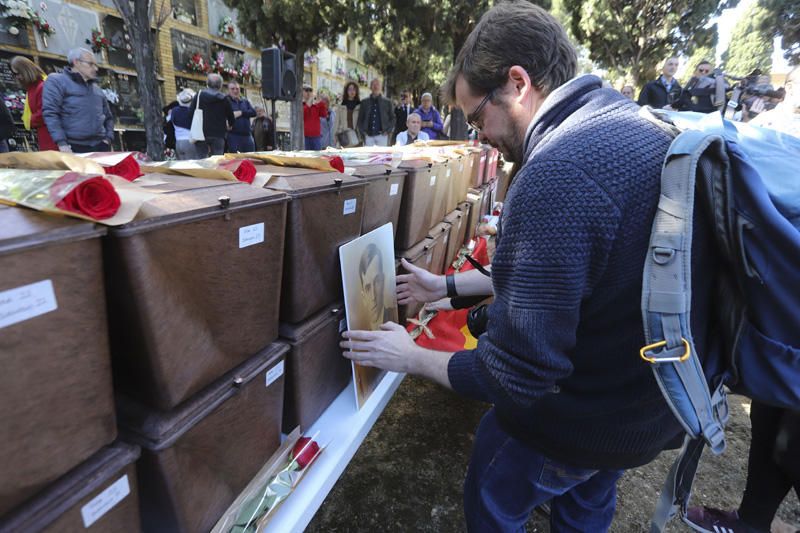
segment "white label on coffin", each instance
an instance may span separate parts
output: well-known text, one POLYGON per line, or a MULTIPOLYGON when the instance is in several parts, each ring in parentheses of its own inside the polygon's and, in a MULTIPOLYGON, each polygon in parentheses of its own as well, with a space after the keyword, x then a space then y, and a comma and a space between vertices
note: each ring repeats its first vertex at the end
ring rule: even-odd
POLYGON ((430 185, 431 187, 435 186, 436 180, 436 175, 434 174, 432 174, 430 180, 430 185))
POLYGON ((274 381, 281 377, 284 373, 284 361, 282 360, 277 364, 266 372, 266 387, 270 386, 274 381))
POLYGON ((389 196, 393 196, 398 194, 399 187, 399 184, 397 183, 391 184, 389 196))
POLYGON ((257 224, 241 227, 239 230, 239 249, 264 242, 265 234, 265 225, 263 222, 257 224))
POLYGON ((127 475, 124 475, 112 484, 81 508, 81 513, 84 525, 87 529, 103 516, 130 493, 130 489, 127 475))
POLYGON ((0 292, 0 329, 47 313, 58 309, 52 282, 50 279, 0 292))
POLYGON ((346 215, 350 214, 355 213, 357 204, 357 198, 345 200, 344 205, 343 214, 346 215))

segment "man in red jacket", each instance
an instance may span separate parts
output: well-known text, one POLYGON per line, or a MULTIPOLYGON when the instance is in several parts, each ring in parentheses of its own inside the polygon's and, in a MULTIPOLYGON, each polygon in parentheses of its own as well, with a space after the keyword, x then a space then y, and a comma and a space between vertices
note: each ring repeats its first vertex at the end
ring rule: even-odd
POLYGON ((327 106, 321 101, 316 101, 311 87, 304 87, 303 103, 304 125, 304 135, 305 139, 304 148, 307 150, 321 150, 321 128, 320 119, 328 116, 327 106))

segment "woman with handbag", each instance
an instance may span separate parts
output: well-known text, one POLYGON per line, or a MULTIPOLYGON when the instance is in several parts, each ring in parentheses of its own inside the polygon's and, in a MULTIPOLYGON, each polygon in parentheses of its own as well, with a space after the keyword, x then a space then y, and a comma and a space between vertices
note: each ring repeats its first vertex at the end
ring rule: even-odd
POLYGON ((360 145, 361 141, 356 130, 360 105, 359 90, 358 86, 355 82, 351 81, 345 85, 342 101, 336 112, 335 135, 335 141, 338 147, 351 147, 360 145))

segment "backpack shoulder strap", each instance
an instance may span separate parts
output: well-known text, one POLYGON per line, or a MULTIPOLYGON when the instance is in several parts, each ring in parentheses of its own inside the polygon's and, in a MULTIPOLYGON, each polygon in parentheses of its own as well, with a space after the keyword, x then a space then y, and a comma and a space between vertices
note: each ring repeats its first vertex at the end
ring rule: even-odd
MULTIPOLYGON (((641 357, 650 364, 667 403, 686 432, 688 441, 697 440, 702 445, 707 444, 715 454, 725 449, 724 426, 727 416, 727 405, 722 384, 711 394, 691 333, 691 258, 694 211, 695 183, 698 171, 705 165, 726 161, 725 144, 721 137, 689 129, 677 136, 668 151, 662 171, 660 196, 652 230, 643 273, 642 312, 646 345, 640 351, 641 357)), ((677 512, 679 506, 686 507, 696 464, 681 468, 681 481, 676 484, 675 478, 684 453, 676 461, 662 493, 662 498, 652 524, 652 531, 662 531, 667 520, 677 512), (687 483, 684 473, 690 470, 692 474, 687 483), (676 485, 685 489, 676 492, 676 485)))

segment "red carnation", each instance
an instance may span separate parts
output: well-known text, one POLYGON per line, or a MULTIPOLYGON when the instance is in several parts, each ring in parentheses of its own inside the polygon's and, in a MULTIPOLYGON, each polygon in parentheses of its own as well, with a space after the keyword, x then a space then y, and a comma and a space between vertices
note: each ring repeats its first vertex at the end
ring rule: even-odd
POLYGON ((113 186, 109 181, 100 176, 96 176, 86 179, 85 175, 69 172, 54 182, 50 189, 51 196, 57 208, 85 215, 96 220, 108 219, 116 214, 120 206, 120 198, 113 186), (64 190, 72 188, 67 194, 63 196, 64 190))
POLYGON ((291 459, 297 462, 299 471, 303 469, 314 460, 320 450, 319 445, 311 439, 307 437, 301 437, 294 446, 291 453, 291 459))

